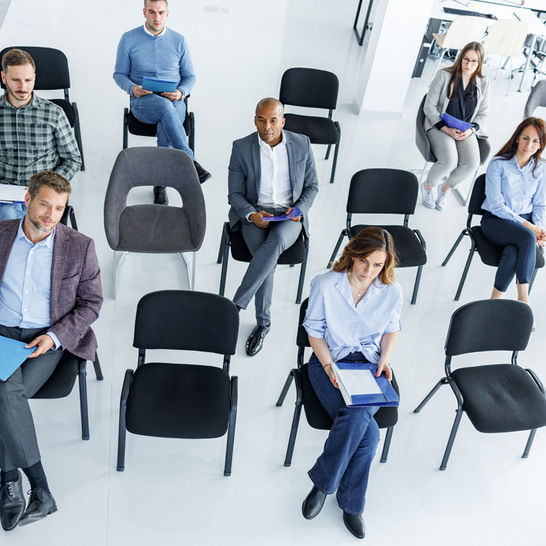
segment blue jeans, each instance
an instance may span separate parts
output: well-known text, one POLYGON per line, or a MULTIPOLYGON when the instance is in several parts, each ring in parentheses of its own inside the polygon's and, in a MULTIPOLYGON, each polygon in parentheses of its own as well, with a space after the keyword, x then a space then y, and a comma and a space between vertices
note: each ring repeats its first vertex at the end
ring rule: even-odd
POLYGON ((172 101, 159 95, 151 94, 138 98, 131 97, 131 111, 136 118, 143 123, 153 124, 157 124, 157 145, 160 147, 167 147, 179 149, 187 153, 194 160, 193 151, 189 148, 185 130, 183 124, 186 113, 186 105, 183 100, 177 101, 172 101))
POLYGON ((27 207, 22 203, 0 203, 0 220, 4 220, 22 218, 26 213, 27 207))
MULTIPOLYGON (((324 493, 329 494, 336 492, 337 502, 342 511, 357 515, 363 513, 370 468, 380 439, 379 428, 373 417, 379 407, 347 407, 339 390, 333 386, 314 353, 308 364, 308 369, 310 381, 323 407, 334 421, 322 454, 308 473, 315 486, 324 493)), ((361 353, 354 353, 342 360, 361 361, 368 362, 361 353)))

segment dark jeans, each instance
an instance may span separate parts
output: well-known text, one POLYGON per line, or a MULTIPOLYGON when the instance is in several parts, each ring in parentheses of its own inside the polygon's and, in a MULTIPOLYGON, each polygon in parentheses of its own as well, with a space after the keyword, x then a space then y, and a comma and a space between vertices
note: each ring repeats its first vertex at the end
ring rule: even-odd
MULTIPOLYGON (((322 453, 308 474, 316 487, 324 493, 331 494, 337 490, 337 499, 339 507, 346 512, 357 515, 363 513, 370 468, 380 439, 379 428, 373 417, 379 407, 347 407, 339 390, 333 386, 318 359, 313 353, 308 365, 310 381, 321 403, 334 422, 322 453)), ((354 353, 343 360, 368 362, 361 353, 354 353)))
MULTIPOLYGON (((504 246, 504 248, 495 278, 494 287, 501 292, 506 292, 515 275, 519 284, 529 284, 535 267, 536 259, 536 236, 531 230, 516 222, 499 218, 488 211, 482 216, 481 225, 484 236, 492 243, 499 246, 504 246)), ((532 213, 520 215, 527 221, 532 222, 532 213)))

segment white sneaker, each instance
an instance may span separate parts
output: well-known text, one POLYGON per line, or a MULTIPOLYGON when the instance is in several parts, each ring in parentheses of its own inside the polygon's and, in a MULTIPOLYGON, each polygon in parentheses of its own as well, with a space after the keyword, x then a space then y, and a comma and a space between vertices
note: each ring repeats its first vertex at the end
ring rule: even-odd
POLYGON ((438 187, 438 197, 435 204, 437 210, 442 211, 444 211, 446 207, 447 201, 448 192, 443 192, 441 188, 441 184, 438 187))
POLYGON ((430 190, 425 189, 425 186, 423 182, 421 185, 421 189, 423 204, 429 208, 434 209, 436 205, 435 202, 432 189, 430 190))

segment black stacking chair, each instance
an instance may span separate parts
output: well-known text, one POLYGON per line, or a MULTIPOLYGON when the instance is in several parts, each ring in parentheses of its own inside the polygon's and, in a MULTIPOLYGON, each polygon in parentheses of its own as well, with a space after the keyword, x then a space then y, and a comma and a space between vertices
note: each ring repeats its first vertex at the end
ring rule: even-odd
MULTIPOLYGON (((296 387, 296 401, 290 434, 284 465, 287 467, 291 465, 302 407, 304 408, 306 419, 311 427, 320 430, 330 430, 333 422, 316 395, 309 379, 307 365, 304 361, 305 348, 310 346, 306 330, 302 326, 308 304, 308 298, 301 305, 300 309, 299 322, 296 341, 298 347, 297 360, 297 367, 290 371, 276 405, 278 408, 282 405, 293 380, 296 387)), ((384 464, 387 460, 394 427, 398 420, 398 407, 381 407, 374 416, 379 428, 387 428, 385 439, 380 461, 384 464)), ((392 385, 399 395, 399 388, 393 373, 392 385)))
MULTIPOLYGON (((36 70, 35 90, 57 90, 62 89, 64 94, 64 98, 54 99, 48 99, 62 108, 66 115, 70 124, 74 131, 75 138, 81 155, 81 171, 85 171, 85 166, 79 115, 76 102, 70 102, 69 92, 70 86, 70 76, 67 57, 64 53, 57 49, 45 47, 28 46, 12 46, 3 49, 0 53, 0 58, 8 51, 15 48, 21 49, 29 53, 35 62, 36 70)), ((2 88, 6 87, 2 83, 2 88)))
MULTIPOLYGON (((485 238, 480 225, 472 225, 473 216, 479 216, 483 215, 484 211, 481 207, 485 198, 485 190, 486 174, 481 174, 475 181, 468 207, 468 214, 466 226, 461 233, 442 264, 442 266, 446 266, 458 246, 464 237, 468 235, 470 238, 470 246, 469 253, 454 300, 458 302, 474 255, 477 252, 484 264, 494 267, 498 267, 504 247, 495 245, 485 238)), ((529 289, 531 290, 537 273, 537 270, 544 267, 545 262, 542 248, 537 246, 536 255, 536 262, 535 269, 532 276, 529 289)))
POLYGON ((339 81, 336 75, 327 71, 308 68, 290 68, 282 75, 279 100, 284 106, 291 105, 301 107, 328 109, 328 117, 322 117, 294 114, 285 114, 285 129, 290 131, 308 136, 312 144, 323 144, 328 146, 325 159, 328 159, 332 145, 335 146, 330 183, 334 182, 341 133, 340 124, 332 119, 333 111, 336 107, 339 85, 339 81))
POLYGON ((369 214, 404 214, 403 225, 379 225, 391 234, 399 260, 399 267, 418 267, 417 271, 411 303, 415 304, 417 297, 423 265, 427 263, 426 244, 419 230, 408 228, 409 216, 414 214, 418 193, 418 182, 416 177, 412 172, 396 169, 364 169, 354 174, 351 181, 346 208, 347 212, 346 227, 341 232, 327 267, 330 268, 334 261, 344 237, 351 238, 363 229, 371 225, 352 225, 352 215, 364 213, 369 214))
MULTIPOLYGON (((57 399, 66 397, 71 393, 77 376, 79 385, 82 440, 89 440, 90 436, 89 429, 88 404, 86 374, 86 360, 80 358, 65 350, 53 373, 37 392, 31 397, 34 399, 57 399)), ((103 376, 99 361, 98 354, 95 352, 95 359, 93 363, 97 380, 103 381, 103 376)))
POLYGON ((534 319, 531 309, 527 304, 513 300, 484 300, 469 303, 456 310, 451 318, 445 345, 445 374, 413 412, 418 413, 443 384, 450 384, 458 403, 455 420, 439 470, 445 470, 463 413, 466 412, 474 427, 480 432, 493 433, 531 430, 523 455, 527 459, 537 428, 546 425, 546 400, 543 386, 533 370, 520 368, 517 364, 518 352, 526 349, 534 319), (511 364, 493 364, 459 368, 452 372, 451 361, 453 356, 485 351, 511 351, 511 364))
POLYGON ((121 394, 120 409, 117 471, 123 471, 125 467, 126 430, 134 434, 157 437, 194 439, 220 437, 228 433, 224 475, 229 476, 231 472, 237 405, 237 377, 229 377, 230 356, 235 354, 239 323, 239 316, 235 305, 228 299, 209 293, 189 291, 167 290, 147 294, 138 303, 133 344, 139 351, 137 368, 126 372, 121 394), (197 351, 223 355, 223 364, 221 368, 213 366, 156 362, 146 362, 146 349, 163 349, 197 351))
MULTIPOLYGON (((224 296, 227 273, 228 262, 230 251, 234 260, 247 263, 251 261, 252 255, 244 240, 240 230, 231 231, 229 222, 225 222, 223 228, 217 263, 222 265, 219 295, 224 296)), ((304 234, 302 229, 301 235, 292 246, 284 251, 280 256, 277 263, 281 265, 290 265, 301 264, 300 273, 297 291, 296 304, 301 303, 301 300, 307 264, 309 241, 304 234)))
MULTIPOLYGON (((157 124, 148 124, 141 122, 134 116, 129 108, 124 108, 123 127, 123 149, 128 148, 128 135, 129 133, 137 136, 156 137, 157 131, 157 124)), ((188 139, 188 144, 193 153, 195 154, 195 120, 194 113, 188 111, 188 96, 183 98, 186 105, 186 114, 183 125, 188 139)))

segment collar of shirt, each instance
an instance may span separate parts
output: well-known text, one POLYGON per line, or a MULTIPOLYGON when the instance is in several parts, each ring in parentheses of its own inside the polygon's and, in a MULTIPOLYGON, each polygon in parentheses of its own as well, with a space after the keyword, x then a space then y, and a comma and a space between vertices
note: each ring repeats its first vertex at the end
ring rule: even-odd
POLYGON ((351 290, 351 286, 348 277, 347 272, 343 272, 345 273, 336 281, 336 287, 347 301, 353 308, 359 308, 364 299, 370 299, 378 291, 384 289, 386 285, 380 282, 378 276, 371 284, 364 295, 355 307, 354 301, 351 290))
POLYGON ((161 36, 166 32, 167 28, 165 25, 163 29, 159 34, 156 35, 149 31, 149 30, 146 26, 146 24, 144 24, 143 27, 145 32, 149 35, 153 37, 157 37, 161 36))
POLYGON ((46 246, 50 249, 54 248, 53 247, 56 229, 55 227, 52 232, 44 239, 37 243, 33 243, 28 239, 23 230, 23 225, 25 218, 24 216, 19 224, 18 233, 17 231, 16 241, 23 239, 31 245, 34 246, 46 246))
POLYGON ((270 155, 272 154, 274 149, 278 146, 284 146, 286 149, 286 139, 285 134, 283 130, 281 130, 281 140, 278 145, 272 148, 270 145, 265 142, 260 138, 259 134, 257 134, 259 144, 262 149, 267 151, 270 155))
POLYGON ((285 134, 281 132, 282 138, 280 143, 272 148, 257 135, 260 148, 261 179, 259 184, 258 205, 265 207, 290 207, 293 201, 288 160, 288 154, 285 134))

